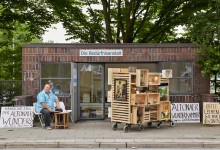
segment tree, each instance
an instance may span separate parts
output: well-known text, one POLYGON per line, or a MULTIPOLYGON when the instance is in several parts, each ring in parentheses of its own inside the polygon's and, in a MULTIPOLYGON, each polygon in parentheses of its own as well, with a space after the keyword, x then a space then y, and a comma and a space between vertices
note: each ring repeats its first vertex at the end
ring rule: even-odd
POLYGON ((71 0, 47 0, 48 5, 51 5, 53 10, 55 14, 59 17, 67 31, 68 35, 70 35, 72 39, 80 39, 80 42, 90 43, 147 43, 151 42, 155 43, 166 42, 175 39, 174 27, 185 24, 192 15, 196 12, 202 9, 206 9, 208 4, 207 0, 199 0, 201 1, 193 0, 162 0, 105 0, 87 0, 83 1, 71 0))
POLYGON ((21 58, 22 44, 29 43, 37 40, 39 43, 39 39, 44 32, 47 27, 50 27, 50 24, 56 22, 56 19, 52 11, 44 0, 2 0, 0 3, 0 61, 0 80, 9 80, 11 79, 20 80, 22 75, 21 70, 21 58))
POLYGON ((25 24, 15 23, 14 25, 14 29, 12 30, 1 30, 0 33, 0 65, 0 80, 13 80, 11 79, 17 80, 21 80, 21 76, 22 74, 21 69, 22 59, 22 45, 27 43, 34 42, 40 42, 40 41, 37 37, 33 36, 30 35, 32 34, 28 30, 29 27, 25 24))
POLYGON ((202 73, 205 75, 215 75, 220 74, 220 22, 219 18, 220 14, 220 1, 216 0, 213 0, 209 2, 208 9, 203 10, 199 11, 193 15, 187 27, 188 33, 186 34, 191 37, 191 41, 198 44, 201 48, 198 52, 198 53, 201 57, 197 61, 198 66, 199 66, 203 68, 202 73))
POLYGON ((190 20, 188 25, 187 27, 188 33, 187 31, 186 35, 191 38, 191 41, 198 44, 201 48, 197 52, 200 57, 196 60, 197 67, 198 66, 202 68, 202 74, 205 75, 209 75, 210 77, 214 77, 213 83, 215 91, 216 94, 218 90, 216 90, 220 87, 220 83, 218 79, 217 81, 217 76, 220 75, 220 22, 219 18, 220 14, 220 1, 218 0, 211 0, 213 1, 209 1, 208 9, 202 10, 195 13, 190 20))
POLYGON ((0 1, 0 30, 4 29, 7 30, 13 30, 14 28, 14 24, 15 22, 24 23, 27 25, 28 29, 32 35, 35 35, 39 37, 43 34, 46 28, 50 27, 51 23, 57 22, 56 21, 56 19, 54 15, 52 10, 51 10, 49 5, 46 4, 44 0, 4 0, 0 1))

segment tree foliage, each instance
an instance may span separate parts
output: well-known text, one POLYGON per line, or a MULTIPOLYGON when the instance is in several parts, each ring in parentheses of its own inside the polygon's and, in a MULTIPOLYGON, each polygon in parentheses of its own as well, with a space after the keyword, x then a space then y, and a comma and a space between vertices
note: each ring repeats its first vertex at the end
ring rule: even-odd
POLYGON ((0 80, 12 80, 12 79, 16 80, 20 80, 21 79, 22 71, 21 73, 22 55, 22 44, 33 42, 40 42, 40 40, 36 37, 31 35, 30 31, 28 29, 29 27, 25 24, 15 23, 13 28, 15 29, 11 30, 7 30, 5 29, 0 31, 0 65, 0 80))
POLYGON ((175 39, 174 27, 185 24, 192 15, 199 10, 207 8, 207 0, 162 0, 105 0, 86 0, 82 1, 78 0, 47 0, 47 3, 52 6, 52 8, 58 17, 59 17, 67 31, 68 35, 70 35, 72 39, 80 39, 80 42, 90 43, 146 43, 153 42, 157 43, 164 42, 175 39))
POLYGON ((45 30, 45 28, 50 26, 50 24, 56 21, 55 17, 52 11, 48 9, 47 4, 42 0, 2 0, 0 3, 0 61, 0 79, 7 80, 21 80, 21 62, 22 58, 21 54, 22 48, 21 49, 22 44, 27 43, 33 42, 43 34, 45 30))
POLYGON ((35 35, 39 37, 44 33, 45 29, 45 28, 50 27, 50 24, 57 21, 56 20, 52 10, 48 8, 50 6, 46 4, 44 0, 1 0, 0 3, 0 29, 11 30, 15 29, 14 28, 14 24, 15 22, 24 23, 27 25, 28 29, 32 35, 35 35))
POLYGON ((192 16, 187 27, 188 31, 189 31, 187 35, 191 37, 191 41, 197 43, 201 48, 198 52, 198 54, 202 56, 197 60, 197 64, 203 69, 202 72, 205 75, 215 75, 220 74, 220 18, 219 20, 220 12, 220 1, 216 0, 213 0, 209 2, 208 9, 203 10, 199 11, 192 16))

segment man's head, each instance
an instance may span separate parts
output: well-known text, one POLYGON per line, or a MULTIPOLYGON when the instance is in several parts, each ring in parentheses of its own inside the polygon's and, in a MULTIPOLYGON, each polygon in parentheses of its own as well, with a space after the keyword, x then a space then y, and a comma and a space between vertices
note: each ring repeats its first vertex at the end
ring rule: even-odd
POLYGON ((49 93, 51 89, 50 90, 50 85, 49 84, 45 84, 44 89, 45 92, 48 93, 49 93))

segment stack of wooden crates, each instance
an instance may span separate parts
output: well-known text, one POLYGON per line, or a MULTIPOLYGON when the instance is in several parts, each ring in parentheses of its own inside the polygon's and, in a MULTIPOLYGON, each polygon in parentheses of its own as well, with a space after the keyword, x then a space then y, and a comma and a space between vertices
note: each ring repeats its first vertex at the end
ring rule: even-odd
POLYGON ((111 91, 108 92, 109 97, 111 100, 111 121, 114 122, 112 129, 115 130, 118 128, 118 123, 126 123, 123 129, 126 133, 132 124, 137 125, 141 131, 144 127, 143 124, 152 124, 154 121, 159 129, 163 121, 170 121, 170 125, 174 127, 174 122, 170 118, 170 107, 169 94, 168 96, 169 90, 169 78, 161 78, 161 73, 151 73, 146 69, 136 69, 130 72, 128 68, 110 68, 109 73, 108 81, 111 85, 111 91), (126 94, 124 95, 118 96, 119 89, 119 82, 124 84, 126 88, 126 94))

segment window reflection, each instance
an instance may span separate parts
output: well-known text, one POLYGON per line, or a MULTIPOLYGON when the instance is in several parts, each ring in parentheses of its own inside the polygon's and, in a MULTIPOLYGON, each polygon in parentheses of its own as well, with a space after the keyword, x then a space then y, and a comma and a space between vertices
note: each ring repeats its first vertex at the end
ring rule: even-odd
POLYGON ((170 83, 169 85, 170 89, 170 93, 177 94, 186 93, 190 93, 194 92, 192 90, 193 85, 192 84, 193 75, 192 70, 192 63, 190 62, 160 62, 161 70, 168 69, 172 69, 172 78, 170 79, 170 83))
POLYGON ((91 118, 95 119, 100 118, 100 119, 104 118, 103 109, 103 88, 103 65, 95 64, 79 64, 80 76, 80 117, 88 119, 91 118))
POLYGON ((71 73, 71 64, 69 63, 51 63, 49 64, 41 64, 41 89, 43 89, 44 85, 47 83, 49 83, 53 92, 57 92, 54 94, 58 94, 58 90, 59 92, 59 94, 69 94, 70 92, 71 73), (59 91, 58 89, 59 87, 59 91))

